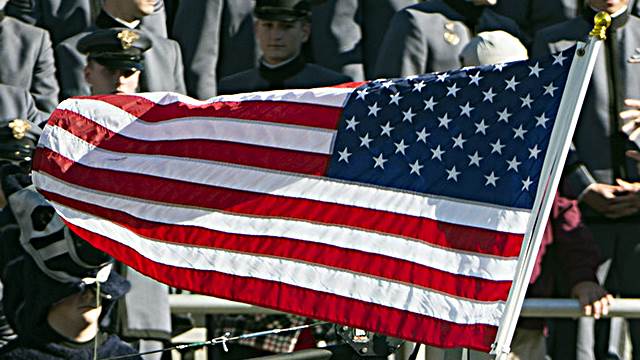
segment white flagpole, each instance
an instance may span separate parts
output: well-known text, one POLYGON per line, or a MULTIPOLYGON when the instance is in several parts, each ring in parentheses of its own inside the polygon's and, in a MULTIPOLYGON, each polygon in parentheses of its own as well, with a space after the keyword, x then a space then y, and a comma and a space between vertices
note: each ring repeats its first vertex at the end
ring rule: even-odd
POLYGON ((567 81, 556 119, 556 124, 552 132, 545 162, 541 171, 537 194, 527 227, 514 279, 491 353, 496 356, 496 360, 506 360, 510 350, 510 346, 532 272, 559 182, 586 92, 602 42, 606 37, 606 31, 612 20, 607 13, 602 12, 596 15, 594 28, 587 43, 578 43, 576 53, 570 68, 567 81))

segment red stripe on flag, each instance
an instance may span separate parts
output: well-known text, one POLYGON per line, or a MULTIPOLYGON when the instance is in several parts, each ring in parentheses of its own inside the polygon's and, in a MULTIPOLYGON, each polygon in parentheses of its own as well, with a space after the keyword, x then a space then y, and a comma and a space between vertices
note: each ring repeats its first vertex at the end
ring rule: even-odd
POLYGON ((40 190, 48 199, 96 216, 107 219, 118 224, 143 237, 154 239, 163 239, 168 242, 229 250, 237 252, 263 255, 316 264, 332 268, 337 268, 376 277, 412 284, 442 292, 455 296, 482 301, 498 301, 507 299, 511 283, 506 281, 494 281, 452 274, 403 260, 361 251, 293 239, 267 236, 255 236, 226 233, 193 226, 170 225, 140 219, 121 211, 109 209, 45 191, 40 190))
POLYGON ((367 84, 370 81, 362 81, 358 82, 351 82, 335 85, 330 87, 339 88, 350 88, 354 89, 363 85, 367 84))
POLYGON ((483 324, 463 325, 384 306, 369 303, 333 294, 310 290, 278 282, 229 275, 218 272, 180 268, 157 263, 146 258, 127 246, 71 224, 67 223, 72 230, 102 251, 107 251, 120 261, 125 260, 128 265, 166 284, 195 292, 252 304, 323 320, 365 329, 421 343, 428 343, 442 348, 465 347, 488 352, 497 332, 497 327, 483 324))
POLYGON ((133 95, 105 95, 91 98, 109 103, 120 108, 134 116, 148 122, 157 122, 187 117, 215 117, 265 121, 266 122, 280 123, 329 129, 336 129, 342 113, 343 108, 321 105, 279 101, 222 101, 201 105, 194 105, 178 102, 165 105, 159 105, 145 98, 133 95))
POLYGON ((217 161, 305 174, 310 175, 324 175, 330 161, 330 157, 326 155, 297 151, 230 142, 199 139, 156 141, 150 141, 138 140, 120 135, 74 112, 56 110, 49 123, 64 129, 75 136, 91 144, 110 151, 154 155, 161 155, 217 161))
POLYGON ((34 168, 71 183, 95 190, 158 202, 215 209, 253 216, 271 216, 304 220, 318 223, 338 225, 364 229, 421 240, 438 246, 483 254, 508 257, 518 257, 523 236, 459 225, 445 223, 430 219, 344 205, 235 190, 191 183, 138 174, 121 172, 89 167, 74 162, 48 149, 38 148, 34 163, 34 168))

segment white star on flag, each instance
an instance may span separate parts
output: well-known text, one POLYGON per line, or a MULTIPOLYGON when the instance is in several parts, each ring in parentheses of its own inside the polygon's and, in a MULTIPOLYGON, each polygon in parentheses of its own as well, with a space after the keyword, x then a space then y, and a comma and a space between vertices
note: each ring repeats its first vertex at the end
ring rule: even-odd
POLYGON ((449 77, 448 73, 444 72, 446 73, 439 74, 438 73, 436 82, 444 82, 449 77))
POLYGON ((526 180, 522 180, 523 185, 521 190, 524 191, 529 191, 529 188, 532 183, 533 183, 530 178, 529 176, 526 180))
POLYGON ((486 180, 485 186, 494 185, 492 186, 496 187, 496 182, 499 178, 500 177, 496 177, 493 170, 489 176, 485 175, 484 177, 485 177, 487 181, 486 180))
POLYGON ((418 160, 416 160, 415 163, 411 164, 409 164, 411 168, 410 174, 414 174, 414 173, 420 176, 420 171, 424 166, 420 164, 418 160))
POLYGON ((423 141, 426 145, 426 138, 431 134, 426 132, 426 128, 423 128, 420 132, 416 132, 418 138, 417 142, 423 141))
POLYGON ((539 126, 543 126, 541 127, 546 128, 546 121, 547 123, 550 119, 545 117, 547 116, 543 112, 540 116, 536 116, 535 119, 537 120, 536 127, 539 126))
POLYGON ((524 108, 525 106, 531 109, 531 104, 533 103, 533 99, 531 99, 530 94, 527 94, 527 96, 523 98, 522 96, 520 99, 522 102, 522 103, 521 107, 524 108))
POLYGON ((474 84, 477 86, 479 86, 479 81, 484 78, 480 76, 480 72, 479 71, 474 75, 470 75, 471 80, 469 84, 469 85, 474 84))
POLYGON ((395 128, 390 126, 390 122, 388 122, 384 125, 379 126, 382 128, 381 136, 386 135, 390 137, 391 135, 391 131, 395 128))
POLYGON ((391 94, 390 97, 391 99, 389 104, 394 104, 399 105, 399 100, 403 98, 400 95, 400 93, 393 93, 395 94, 391 94))
POLYGON ((461 88, 457 88, 457 84, 455 83, 453 83, 453 85, 447 88, 448 91, 446 96, 448 96, 452 95, 454 98, 457 97, 457 93, 460 89, 461 88))
POLYGON ((382 109, 378 107, 377 102, 373 104, 375 105, 369 106, 368 105, 369 112, 368 114, 369 116, 372 115, 375 117, 377 117, 377 113, 382 109))
POLYGON ((557 64, 561 66, 563 66, 563 62, 568 58, 563 56, 563 52, 561 52, 555 55, 552 55, 554 59, 554 61, 552 65, 556 65, 557 64))
POLYGON ((499 116, 498 122, 503 121, 508 123, 509 121, 509 117, 513 115, 510 113, 508 113, 508 108, 505 107, 503 111, 501 112, 497 112, 497 116, 498 114, 499 116))
POLYGON ((438 160, 442 161, 442 159, 441 157, 446 151, 441 150, 441 148, 439 144, 436 149, 430 149, 430 150, 432 153, 433 154, 431 159, 437 158, 438 160))
POLYGON ((398 143, 394 143, 394 144, 396 147, 395 153, 397 154, 399 152, 406 156, 405 151, 409 146, 404 144, 404 139, 400 139, 402 140, 398 143))
POLYGON ((453 148, 460 147, 458 148, 463 149, 463 144, 468 140, 463 139, 462 134, 461 132, 457 137, 452 137, 452 139, 454 142, 453 148))
POLYGON ((462 173, 457 171, 456 172, 456 167, 454 166, 450 169, 446 170, 446 171, 448 175, 447 180, 453 179, 456 183, 458 181, 457 177, 462 173))
POLYGON ((369 148, 371 146, 369 145, 373 140, 374 139, 370 139, 368 135, 368 133, 366 133, 364 137, 360 137, 358 138, 362 141, 361 142, 360 146, 363 147, 369 148))
POLYGON ((543 69, 539 67, 539 63, 538 62, 532 67, 533 66, 529 66, 529 68, 531 71, 529 75, 529 76, 533 76, 534 75, 539 78, 539 74, 543 69))
POLYGON ((402 112, 403 116, 403 120, 401 121, 408 121, 409 123, 413 123, 412 122, 413 117, 417 114, 413 113, 412 112, 412 108, 410 107, 406 112, 402 112))
POLYGON ((463 106, 459 106, 461 110, 461 112, 460 116, 461 116, 465 115, 470 118, 471 116, 471 111, 475 109, 474 107, 471 107, 469 102, 468 102, 463 106))
POLYGON ((524 140, 524 134, 528 132, 528 130, 523 129, 523 126, 521 125, 516 129, 517 128, 513 128, 514 133, 515 131, 514 138, 514 139, 519 138, 523 140, 524 140))
POLYGON ((501 144, 500 139, 496 139, 498 140, 494 143, 490 143, 490 145, 492 148, 491 154, 492 153, 496 152, 501 155, 502 153, 502 147, 503 149, 506 145, 501 144))
POLYGON ((346 146, 343 150, 343 151, 338 152, 340 156, 339 159, 339 161, 345 161, 343 162, 349 163, 349 156, 351 156, 351 153, 348 152, 348 148, 346 146))
POLYGON ((504 81, 508 84, 507 85, 505 89, 506 90, 510 89, 513 90, 515 93, 516 89, 516 85, 520 84, 516 80, 514 75, 510 80, 506 80, 504 81))
POLYGON ((360 99, 364 101, 366 96, 367 94, 368 96, 368 89, 364 88, 366 89, 358 90, 357 93, 358 94, 356 98, 356 99, 360 99))
POLYGON ((512 170, 514 170, 517 174, 518 170, 518 166, 521 165, 521 162, 518 162, 516 156, 514 156, 512 160, 506 162, 509 165, 507 171, 512 170))
POLYGON ((424 81, 420 81, 419 83, 414 84, 414 89, 411 91, 414 91, 421 92, 422 90, 426 85, 424 81))
POLYGON ((381 152, 378 157, 373 157, 374 162, 375 160, 374 168, 379 167, 384 170, 384 163, 388 161, 388 160, 383 158, 383 154, 381 152))
POLYGON ((348 130, 351 129, 354 131, 356 130, 356 125, 360 123, 359 122, 355 120, 355 116, 352 116, 351 119, 347 119, 346 121, 347 125, 346 129, 348 130))
POLYGON ((491 88, 490 87, 488 91, 484 91, 482 92, 484 96, 483 102, 488 101, 491 103, 493 103, 493 97, 495 97, 496 93, 493 93, 493 89, 491 88))
POLYGON ((475 133, 481 133, 484 135, 486 135, 486 129, 490 128, 488 127, 490 126, 485 125, 485 119, 482 119, 480 123, 474 123, 476 127, 476 129, 475 133))
POLYGON ((438 119, 440 123, 438 127, 445 127, 447 130, 448 128, 448 124, 453 120, 448 118, 448 114, 446 112, 442 117, 438 117, 438 119))
POLYGON ((527 149, 529 150, 530 154, 529 158, 533 158, 537 159, 538 154, 542 151, 538 149, 537 144, 532 148, 527 149))
POLYGON ((480 157, 478 153, 478 151, 477 151, 473 154, 475 155, 467 155, 469 158, 470 159, 469 166, 475 165, 478 167, 480 166, 479 162, 484 158, 482 157, 480 157))
POLYGON ((544 95, 550 94, 549 95, 552 97, 554 97, 554 92, 559 88, 555 87, 554 86, 552 81, 549 85, 545 86, 543 86, 545 90, 544 95))
POLYGON ((434 111, 434 106, 438 104, 439 103, 434 101, 434 97, 433 96, 428 100, 423 100, 425 106, 424 110, 429 110, 434 111))

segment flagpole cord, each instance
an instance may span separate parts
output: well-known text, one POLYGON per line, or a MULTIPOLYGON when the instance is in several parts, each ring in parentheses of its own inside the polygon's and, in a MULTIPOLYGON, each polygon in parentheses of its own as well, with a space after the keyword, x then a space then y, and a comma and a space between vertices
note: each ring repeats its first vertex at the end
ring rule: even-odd
POLYGON ((178 345, 162 349, 156 350, 133 354, 122 355, 104 358, 99 359, 102 360, 113 360, 126 359, 138 356, 164 352, 174 350, 181 350, 191 348, 221 344, 225 352, 229 351, 226 344, 229 342, 281 333, 286 332, 302 330, 308 328, 324 325, 329 323, 322 321, 313 323, 307 324, 281 329, 281 328, 250 333, 230 337, 231 333, 228 332, 221 336, 204 341, 178 345))

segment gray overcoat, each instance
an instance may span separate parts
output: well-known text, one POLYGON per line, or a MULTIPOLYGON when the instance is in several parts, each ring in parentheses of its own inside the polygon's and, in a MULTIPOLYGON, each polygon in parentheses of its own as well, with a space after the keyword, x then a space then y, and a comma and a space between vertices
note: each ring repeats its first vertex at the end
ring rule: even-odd
POLYGON ((3 62, 0 66, 0 83, 27 89, 34 99, 36 105, 41 111, 50 112, 57 106, 59 89, 55 74, 54 55, 49 35, 46 31, 18 20, 6 15, 0 22, 0 58, 3 62))
POLYGON ((29 93, 24 89, 8 85, 0 84, 0 120, 26 119, 38 125, 47 120, 48 114, 37 109, 33 100, 29 93))

